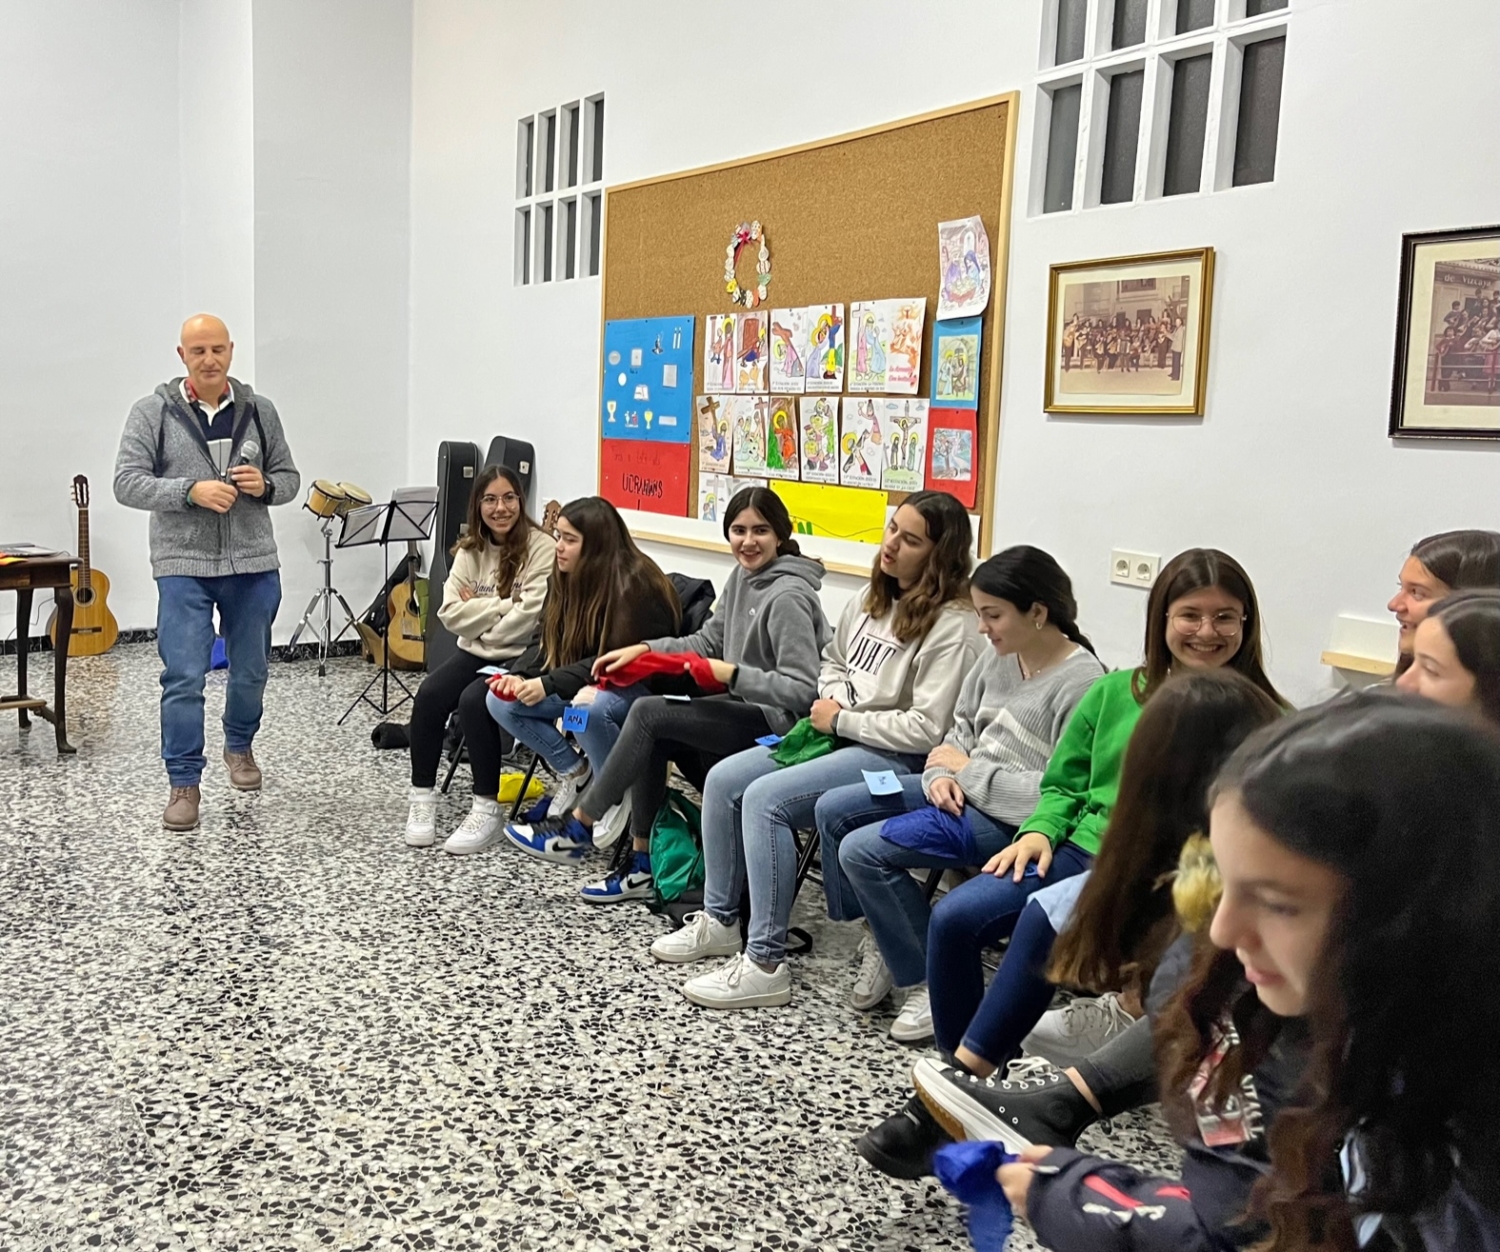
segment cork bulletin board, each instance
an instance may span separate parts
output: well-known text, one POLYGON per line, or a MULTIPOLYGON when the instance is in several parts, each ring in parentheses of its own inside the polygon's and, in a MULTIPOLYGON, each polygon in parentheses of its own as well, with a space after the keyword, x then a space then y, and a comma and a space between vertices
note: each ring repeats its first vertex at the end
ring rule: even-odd
MULTIPOLYGON (((978 214, 990 238, 993 296, 983 316, 975 459, 980 556, 990 552, 1010 215, 1018 94, 1009 93, 784 150, 607 188, 602 289, 602 321, 693 314, 701 337, 705 315, 735 310, 723 288, 724 249, 737 223, 759 219, 770 243, 772 276, 763 309, 924 295, 927 301, 918 396, 929 397, 933 332, 939 294, 938 222, 978 214)), ((630 517, 632 532, 650 540, 723 550, 715 525, 637 513, 630 517), (671 520, 670 533, 658 533, 657 524, 671 520)), ((689 502, 697 500, 697 437, 693 437, 689 502)), ((741 265, 741 282, 753 281, 753 268, 741 265)), ((855 563, 862 575, 869 563, 855 563)))

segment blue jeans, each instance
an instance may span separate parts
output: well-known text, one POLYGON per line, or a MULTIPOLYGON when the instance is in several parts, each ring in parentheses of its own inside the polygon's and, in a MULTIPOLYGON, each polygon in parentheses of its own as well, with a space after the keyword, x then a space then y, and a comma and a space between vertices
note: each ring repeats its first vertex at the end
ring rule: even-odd
MULTIPOLYGON (((900 796, 872 797, 864 786, 841 787, 826 793, 817 804, 816 815, 829 917, 845 921, 865 918, 898 988, 923 984, 927 975, 927 939, 930 911, 921 886, 908 871, 918 867, 962 867, 961 860, 894 844, 880 836, 884 820, 928 806, 918 774, 904 776, 900 796)), ((983 863, 1013 840, 1016 828, 993 819, 969 803, 964 811, 983 863)))
MULTIPOLYGON (((947 894, 934 906, 928 933, 928 980, 936 1045, 951 1055, 961 1043, 999 1067, 1008 1061, 1019 1043, 1002 1052, 985 1032, 989 1020, 978 1015, 985 994, 982 950, 1013 934, 1030 898, 1043 888, 1091 868, 1093 856, 1069 841, 1056 849, 1046 878, 1030 874, 1017 883, 1008 875, 980 874, 947 894)), ((1055 937, 1042 908, 1025 911, 1055 937)), ((1021 968, 1028 958, 1023 957, 1014 973, 1018 976, 1035 971, 1021 968)), ((1036 945, 1022 944, 1025 948, 1034 964, 1036 945)), ((1009 950, 1000 969, 1012 959, 1009 950)), ((997 1010, 1005 993, 994 1003, 997 1010)))
MULTIPOLYGON (((741 898, 748 882, 751 907, 747 955, 764 964, 778 964, 784 959, 795 886, 797 852, 792 831, 810 826, 823 793, 861 779, 861 770, 908 772, 922 759, 854 745, 799 765, 780 767, 772 761, 770 748, 755 747, 724 759, 710 769, 703 790, 703 834, 705 865, 705 911, 723 924, 737 923, 741 898)), ((861 780, 859 789, 869 795, 861 780)))
POLYGON ((158 578, 158 651, 164 667, 161 679, 161 752, 172 786, 198 786, 207 761, 204 754, 204 689, 215 637, 213 613, 217 606, 229 667, 223 726, 226 751, 248 751, 261 723, 271 641, 271 628, 282 598, 279 572, 273 571, 208 578, 169 576, 158 578))
MULTIPOLYGON (((570 705, 557 695, 547 695, 537 705, 527 706, 518 701, 504 701, 489 693, 486 704, 493 718, 517 740, 534 749, 559 774, 571 772, 579 765, 578 753, 555 724, 570 705)), ((589 708, 588 726, 576 736, 594 772, 600 772, 619 735, 632 702, 648 690, 639 685, 619 690, 600 690, 589 708)))

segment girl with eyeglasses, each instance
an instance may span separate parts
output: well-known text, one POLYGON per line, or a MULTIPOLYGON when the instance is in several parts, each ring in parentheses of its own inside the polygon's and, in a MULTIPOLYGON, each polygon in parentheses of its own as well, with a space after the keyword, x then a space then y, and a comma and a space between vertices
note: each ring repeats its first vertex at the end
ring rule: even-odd
POLYGON ((527 648, 541 613, 555 544, 527 514, 525 496, 518 477, 508 466, 489 466, 478 475, 470 495, 466 528, 455 546, 438 618, 458 640, 457 653, 427 675, 417 690, 410 725, 411 789, 405 843, 412 847, 430 847, 436 840, 437 799, 434 789, 446 725, 454 709, 459 712, 473 779, 475 812, 498 816, 497 797, 503 752, 499 728, 486 709, 486 669, 517 658, 527 648))

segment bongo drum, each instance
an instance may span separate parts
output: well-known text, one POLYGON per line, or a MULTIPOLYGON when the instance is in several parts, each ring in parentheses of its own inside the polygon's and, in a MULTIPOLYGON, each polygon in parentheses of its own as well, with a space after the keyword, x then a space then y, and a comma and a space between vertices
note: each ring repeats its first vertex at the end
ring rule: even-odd
POLYGON ((347 497, 341 486, 319 478, 312 483, 304 507, 320 518, 330 518, 338 515, 347 509, 347 497))
POLYGON ((338 506, 337 512, 341 516, 356 508, 362 507, 372 503, 372 497, 368 492, 354 484, 346 482, 339 482, 336 489, 343 494, 344 498, 338 506))

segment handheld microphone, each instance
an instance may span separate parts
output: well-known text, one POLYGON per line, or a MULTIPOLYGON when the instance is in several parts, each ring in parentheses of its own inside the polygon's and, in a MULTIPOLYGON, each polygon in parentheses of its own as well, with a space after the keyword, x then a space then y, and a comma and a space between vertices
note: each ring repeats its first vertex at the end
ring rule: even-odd
POLYGON ((238 453, 229 469, 225 474, 226 481, 232 482, 232 469, 244 465, 251 465, 261 451, 259 444, 253 440, 247 440, 241 444, 238 453))

